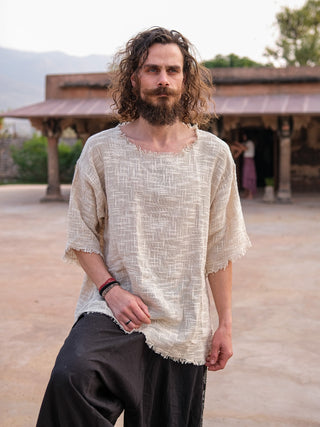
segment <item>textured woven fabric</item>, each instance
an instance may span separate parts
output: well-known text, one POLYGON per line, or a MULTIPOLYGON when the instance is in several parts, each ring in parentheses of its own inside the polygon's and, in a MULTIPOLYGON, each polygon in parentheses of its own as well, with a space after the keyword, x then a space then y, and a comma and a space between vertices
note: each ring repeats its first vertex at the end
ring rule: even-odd
MULTIPOLYGON (((234 164, 228 145, 212 134, 196 129, 197 137, 194 143, 177 154, 143 151, 126 139, 120 125, 90 137, 77 164, 70 199, 68 240, 65 255, 66 260, 78 262, 73 249, 101 254, 111 275, 119 281, 123 288, 141 297, 150 310, 151 325, 142 325, 139 330, 145 335, 147 343, 155 352, 178 361, 204 365, 212 337, 212 328, 210 300, 206 277, 211 272, 216 272, 245 253, 250 244, 245 228, 237 187, 234 164)), ((101 312, 113 317, 112 313, 89 278, 85 276, 76 310, 76 317, 85 312, 101 312)))

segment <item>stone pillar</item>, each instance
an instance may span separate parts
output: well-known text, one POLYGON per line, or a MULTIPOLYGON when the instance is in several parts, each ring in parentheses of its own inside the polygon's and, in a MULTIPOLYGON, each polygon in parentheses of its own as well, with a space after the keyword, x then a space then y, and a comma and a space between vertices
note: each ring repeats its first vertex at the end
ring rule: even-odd
POLYGON ((48 183, 45 197, 41 199, 42 202, 57 201, 65 201, 61 194, 59 171, 58 146, 59 139, 61 135, 61 130, 59 120, 55 119, 50 119, 43 123, 43 133, 48 139, 48 183))
POLYGON ((290 203, 292 194, 291 193, 291 142, 292 120, 290 117, 279 117, 279 136, 280 140, 279 161, 279 184, 277 196, 278 201, 285 203, 290 203))

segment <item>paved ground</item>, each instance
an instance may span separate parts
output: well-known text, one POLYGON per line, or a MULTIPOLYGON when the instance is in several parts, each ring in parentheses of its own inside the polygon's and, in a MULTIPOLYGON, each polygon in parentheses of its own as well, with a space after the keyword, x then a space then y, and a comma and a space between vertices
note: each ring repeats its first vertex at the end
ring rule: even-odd
MULTIPOLYGON (((204 427, 261 426, 320 426, 320 366, 319 362, 320 344, 319 338, 320 322, 320 196, 297 196, 291 205, 266 204, 258 200, 243 202, 245 216, 253 247, 244 258, 234 265, 234 356, 225 371, 209 374, 206 401, 204 427)), ((67 203, 38 203, 44 192, 44 186, 0 186, 0 314, 1 318, 0 339, 0 426, 5 427, 34 427, 45 386, 57 353, 73 322, 73 313, 79 290, 82 273, 77 267, 64 264, 60 259, 64 249, 67 203)), ((68 194, 68 187, 64 187, 64 193, 68 194)))

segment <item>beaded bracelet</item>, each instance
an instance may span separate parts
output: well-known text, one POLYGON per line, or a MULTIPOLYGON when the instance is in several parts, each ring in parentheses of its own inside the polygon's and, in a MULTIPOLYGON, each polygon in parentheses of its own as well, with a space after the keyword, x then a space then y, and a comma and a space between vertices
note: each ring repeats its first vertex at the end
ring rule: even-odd
POLYGON ((103 296, 102 293, 112 285, 115 284, 121 285, 112 277, 110 278, 104 283, 99 287, 99 293, 102 297, 103 296))

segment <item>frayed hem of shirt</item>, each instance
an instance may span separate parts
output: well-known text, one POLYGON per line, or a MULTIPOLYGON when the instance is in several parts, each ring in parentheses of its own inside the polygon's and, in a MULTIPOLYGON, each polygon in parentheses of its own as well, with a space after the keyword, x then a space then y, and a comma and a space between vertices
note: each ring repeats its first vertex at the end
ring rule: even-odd
POLYGON ((163 358, 166 359, 170 359, 175 362, 182 364, 190 364, 198 366, 202 366, 205 365, 205 361, 201 360, 187 360, 183 358, 176 356, 169 355, 164 353, 154 344, 148 341, 148 337, 144 334, 146 338, 146 343, 149 348, 155 353, 159 355, 163 358))
MULTIPOLYGON (((201 360, 187 360, 183 358, 176 356, 169 355, 157 347, 157 345, 149 341, 148 338, 144 332, 137 330, 139 329, 134 329, 131 331, 126 331, 118 321, 112 316, 102 312, 92 311, 85 311, 86 314, 93 314, 98 313, 106 316, 110 318, 122 331, 128 335, 129 335, 135 332, 138 333, 143 334, 145 338, 145 342, 148 347, 155 353, 159 355, 163 358, 166 359, 170 359, 174 361, 175 362, 182 364, 190 364, 198 366, 202 366, 205 365, 205 361, 201 360)), ((83 313, 81 313, 80 315, 79 313, 78 320, 83 313)))

